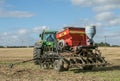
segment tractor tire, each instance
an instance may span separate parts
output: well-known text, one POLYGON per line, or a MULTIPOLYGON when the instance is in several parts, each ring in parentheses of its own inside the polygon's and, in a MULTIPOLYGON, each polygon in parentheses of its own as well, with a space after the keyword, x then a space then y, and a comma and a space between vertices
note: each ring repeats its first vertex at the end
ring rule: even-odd
POLYGON ((65 48, 65 46, 67 46, 64 40, 59 40, 58 43, 59 50, 60 48, 61 50, 65 48))
POLYGON ((69 66, 70 64, 68 60, 64 59, 58 59, 60 60, 55 60, 54 64, 53 65, 55 71, 59 72, 64 71, 68 71, 69 70, 69 66))
POLYGON ((63 65, 63 61, 61 60, 55 60, 54 64, 53 65, 54 70, 58 72, 64 71, 63 65))
POLYGON ((34 62, 35 65, 39 65, 40 63, 40 57, 42 54, 43 53, 41 48, 39 48, 40 46, 41 45, 35 44, 33 52, 33 56, 34 62), (38 46, 39 46, 39 47, 38 47, 38 46))

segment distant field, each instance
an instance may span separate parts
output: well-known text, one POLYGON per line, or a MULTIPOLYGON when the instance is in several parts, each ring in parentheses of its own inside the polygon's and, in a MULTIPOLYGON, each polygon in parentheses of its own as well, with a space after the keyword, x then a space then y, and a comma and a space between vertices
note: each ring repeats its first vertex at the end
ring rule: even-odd
POLYGON ((92 71, 88 71, 80 70, 75 68, 65 72, 58 73, 51 69, 49 70, 43 70, 39 68, 39 66, 33 64, 33 62, 25 63, 26 64, 15 65, 13 69, 9 69, 8 66, 11 63, 17 62, 25 60, 32 59, 33 48, 0 48, 0 81, 120 81, 120 48, 114 47, 110 47, 108 48, 99 48, 101 51, 103 56, 105 56, 107 61, 111 63, 112 65, 109 66, 104 68, 96 68, 96 69, 92 71))

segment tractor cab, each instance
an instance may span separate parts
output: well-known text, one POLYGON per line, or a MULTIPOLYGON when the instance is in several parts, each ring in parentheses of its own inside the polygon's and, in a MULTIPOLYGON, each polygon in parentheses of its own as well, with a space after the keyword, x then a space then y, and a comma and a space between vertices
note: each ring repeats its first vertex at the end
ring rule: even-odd
POLYGON ((43 31, 41 35, 40 33, 41 40, 48 42, 54 42, 55 39, 56 41, 56 36, 55 38, 56 34, 56 31, 43 31))
POLYGON ((40 35, 42 46, 43 44, 45 48, 49 48, 47 47, 51 48, 54 48, 55 43, 56 39, 56 32, 58 31, 43 31, 40 35))

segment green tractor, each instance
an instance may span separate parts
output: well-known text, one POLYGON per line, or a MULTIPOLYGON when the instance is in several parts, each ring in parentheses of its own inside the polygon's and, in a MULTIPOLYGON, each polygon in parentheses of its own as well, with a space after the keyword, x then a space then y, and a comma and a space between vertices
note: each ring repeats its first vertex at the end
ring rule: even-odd
POLYGON ((68 70, 69 66, 68 66, 69 65, 68 61, 63 58, 59 55, 58 50, 56 35, 57 31, 43 31, 42 34, 40 34, 41 41, 35 43, 33 54, 34 64, 39 65, 40 65, 41 68, 44 69, 54 68, 54 70, 59 71, 63 71, 68 70), (67 67, 64 67, 64 65, 68 65, 67 66, 67 67))
POLYGON ((43 31, 42 34, 40 34, 41 41, 35 43, 33 56, 34 62, 35 64, 39 64, 39 60, 41 57, 45 52, 44 51, 48 52, 52 52, 53 51, 55 47, 53 46, 55 46, 55 42, 53 41, 56 41, 55 34, 56 36, 56 31, 43 31))

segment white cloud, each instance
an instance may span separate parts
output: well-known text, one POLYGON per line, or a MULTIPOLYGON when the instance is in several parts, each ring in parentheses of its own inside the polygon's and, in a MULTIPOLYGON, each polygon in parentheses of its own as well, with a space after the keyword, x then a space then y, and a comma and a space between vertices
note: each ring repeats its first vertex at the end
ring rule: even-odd
POLYGON ((93 10, 97 11, 108 10, 118 8, 116 9, 120 8, 120 0, 71 0, 71 3, 75 5, 87 7, 92 7, 93 9, 93 10))
POLYGON ((29 12, 23 11, 12 11, 0 10, 0 17, 9 17, 22 18, 28 18, 34 16, 34 14, 29 12))
POLYGON ((116 42, 116 40, 120 40, 120 31, 119 30, 115 31, 114 30, 112 31, 108 31, 108 29, 104 28, 100 29, 102 28, 97 28, 98 31, 97 32, 96 36, 94 38, 95 42, 105 42, 105 35, 106 37, 106 41, 112 45, 113 43, 113 45, 117 44, 115 45, 120 45, 120 41, 116 42))
POLYGON ((113 26, 120 25, 120 17, 119 17, 115 19, 114 19, 109 22, 110 25, 113 26))
POLYGON ((48 30, 50 28, 46 26, 37 26, 39 27, 34 27, 33 30, 33 32, 38 33, 39 33, 44 30, 48 30))
POLYGON ((94 7, 93 6, 93 11, 98 12, 107 11, 116 9, 120 9, 120 4, 109 4, 105 5, 102 5, 94 7))
POLYGON ((102 27, 103 26, 101 22, 97 22, 93 24, 97 27, 102 27))
POLYGON ((108 0, 71 0, 72 4, 80 6, 88 6, 86 7, 93 6, 102 4, 106 4, 107 1, 110 1, 108 0))
POLYGON ((38 36, 39 37, 38 35, 43 31, 41 30, 48 29, 46 30, 50 29, 46 26, 37 26, 39 27, 34 27, 31 29, 27 29, 23 28, 16 30, 18 31, 10 32, 6 32, 0 33, 0 38, 1 42, 0 40, 0 45, 5 45, 3 46, 9 45, 13 45, 11 46, 16 45, 26 45, 26 46, 30 45, 34 45, 34 43, 38 40, 39 40, 38 36))
POLYGON ((102 21, 107 21, 111 20, 115 18, 114 14, 111 12, 103 12, 99 14, 97 14, 95 18, 97 19, 95 20, 102 21))
POLYGON ((8 32, 4 32, 3 35, 3 36, 7 36, 8 34, 8 32))
MULTIPOLYGON (((71 0, 72 4, 84 7, 88 7, 92 9, 90 10, 94 10, 92 11, 96 13, 94 14, 96 14, 94 18, 95 18, 92 23, 94 23, 98 26, 104 26, 102 27, 107 26, 105 27, 109 26, 107 27, 112 26, 116 26, 120 25, 120 17, 119 12, 115 12, 118 10, 120 10, 120 0, 71 0)), ((89 22, 91 22, 90 19, 89 22)))
POLYGON ((114 4, 120 4, 120 0, 71 0, 72 4, 82 6, 94 6, 101 5, 114 4))
POLYGON ((84 6, 82 5, 88 6, 92 4, 93 3, 89 0, 90 1, 86 0, 88 1, 84 0, 71 0, 74 5, 79 5, 84 6))
POLYGON ((17 39, 19 37, 16 35, 10 36, 14 39, 17 39))
POLYGON ((5 0, 1 0, 0 3, 0 17, 5 18, 3 17, 7 18, 6 17, 19 18, 27 18, 35 16, 36 15, 30 12, 26 11, 12 10, 7 10, 9 9, 5 6, 9 6, 9 4, 4 4, 7 2, 5 0))
POLYGON ((91 6, 92 6, 104 3, 107 1, 105 0, 71 0, 71 2, 75 5, 84 6, 88 6, 86 7, 91 6))
POLYGON ((120 24, 120 16, 118 15, 116 15, 112 12, 104 12, 97 14, 95 18, 97 22, 99 22, 104 25, 102 25, 103 27, 106 26, 106 27, 113 26, 119 26, 120 24))
POLYGON ((19 29, 17 33, 21 35, 26 34, 30 31, 26 29, 20 29, 20 31, 19 29))

